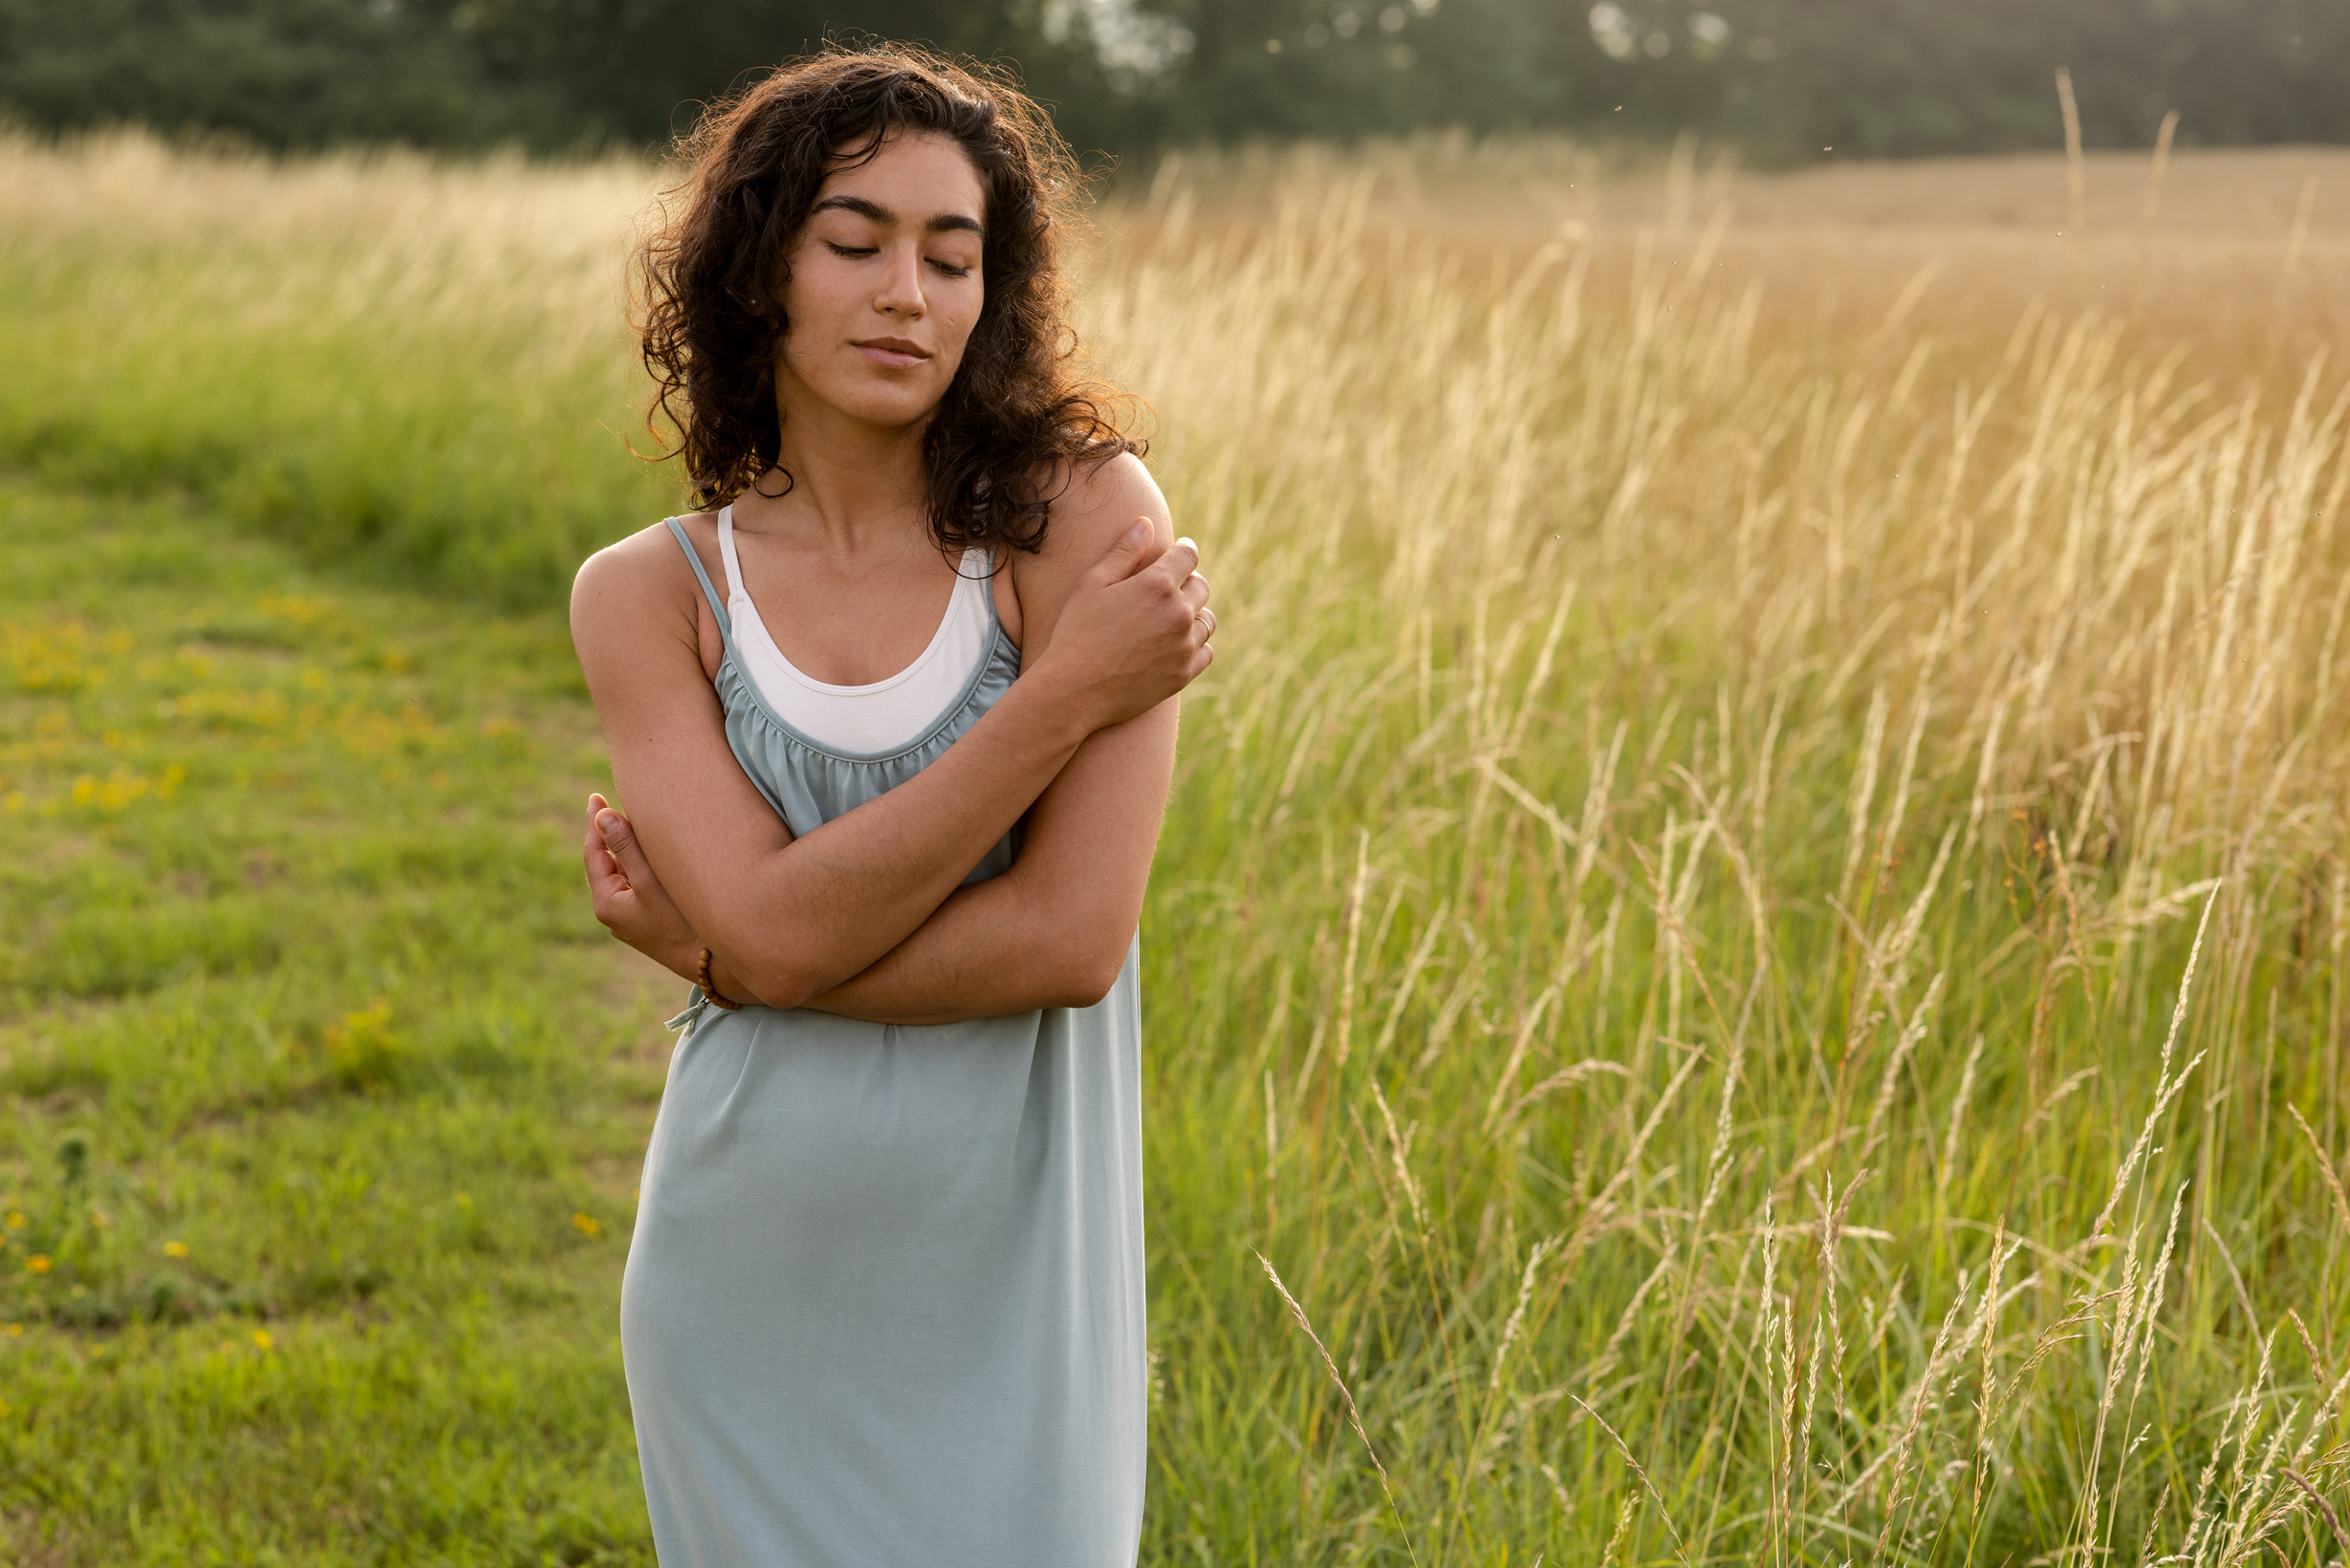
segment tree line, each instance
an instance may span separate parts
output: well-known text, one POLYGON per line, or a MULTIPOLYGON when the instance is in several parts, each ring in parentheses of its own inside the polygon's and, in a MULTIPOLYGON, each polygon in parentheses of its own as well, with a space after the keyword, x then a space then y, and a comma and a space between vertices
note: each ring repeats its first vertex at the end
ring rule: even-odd
POLYGON ((0 117, 46 133, 128 120, 173 132, 222 133, 278 150, 384 141, 455 149, 514 142, 540 153, 662 145, 705 103, 777 61, 838 38, 910 38, 1012 66, 1081 149, 1131 155, 1166 143, 1306 136, 1349 137, 1455 125, 1479 132, 1549 128, 1647 141, 1689 130, 1736 142, 1761 162, 2049 147, 2061 134, 2052 73, 2070 67, 2090 145, 2143 145, 2174 109, 2184 142, 2350 142, 2350 5, 2341 0, 0 0, 0 117))

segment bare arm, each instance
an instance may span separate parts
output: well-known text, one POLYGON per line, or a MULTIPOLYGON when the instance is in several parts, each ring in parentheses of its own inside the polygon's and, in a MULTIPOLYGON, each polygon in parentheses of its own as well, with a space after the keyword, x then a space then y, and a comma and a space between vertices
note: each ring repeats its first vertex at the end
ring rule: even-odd
POLYGON ((1164 805, 1175 742, 1175 698, 1156 710, 1091 738, 1038 802, 1014 868, 996 878, 957 891, 909 938, 862 973, 803 1004, 816 1010, 881 1022, 941 1023, 1051 1007, 1085 1007, 1101 999, 1116 980, 1138 925, 1151 857, 1164 805))
MULTIPOLYGON (((1099 1000, 1117 979, 1136 929, 1173 769, 1178 700, 1170 697, 1144 714, 1090 735, 1028 815, 1019 859, 1006 874, 954 892, 918 930, 863 972, 803 1004, 817 1010, 878 1021, 927 1024, 1056 1006, 1083 1007, 1099 1000)), ((1056 504, 1045 551, 1016 562, 1014 579, 1023 613, 1024 664, 1040 665, 1084 567, 1130 515, 1148 515, 1164 539, 1173 534, 1164 498, 1138 461, 1124 459, 1083 473, 1056 504)))
POLYGON ((1196 554, 1173 549, 1146 567, 1155 530, 1136 529, 1077 573, 1055 623, 1055 655, 1034 659, 1011 690, 942 757, 906 783, 795 841, 733 759, 697 649, 694 577, 664 529, 649 530, 590 559, 574 589, 574 639, 605 728, 619 788, 636 806, 633 839, 665 869, 664 895, 716 953, 738 991, 777 1007, 794 1007, 847 981, 900 946, 951 896, 969 868, 1029 808, 1094 731, 1155 708, 1206 664, 1205 625, 1193 618, 1206 590, 1189 572, 1196 554))

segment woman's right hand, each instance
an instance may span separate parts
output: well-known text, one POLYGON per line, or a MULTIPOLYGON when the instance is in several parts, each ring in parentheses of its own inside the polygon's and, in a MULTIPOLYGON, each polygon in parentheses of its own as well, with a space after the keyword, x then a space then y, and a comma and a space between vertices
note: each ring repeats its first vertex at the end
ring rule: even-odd
POLYGON ((1149 518, 1140 518, 1082 575, 1062 610, 1036 670, 1063 683, 1095 729, 1107 728, 1140 716, 1187 686, 1212 662, 1213 613, 1207 608, 1209 587, 1198 571, 1199 552, 1189 537, 1180 538, 1154 560, 1149 555, 1154 533, 1149 518))
POLYGON ((702 945, 699 937, 664 888, 636 839, 633 827, 599 793, 589 795, 582 856, 596 918, 620 940, 685 978, 694 979, 702 945))

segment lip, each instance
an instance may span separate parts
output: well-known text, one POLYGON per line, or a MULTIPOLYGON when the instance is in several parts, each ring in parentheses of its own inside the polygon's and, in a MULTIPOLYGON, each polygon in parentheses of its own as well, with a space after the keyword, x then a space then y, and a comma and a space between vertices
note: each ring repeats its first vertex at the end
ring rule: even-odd
POLYGON ((856 341, 851 345, 875 363, 890 368, 909 368, 920 364, 931 358, 929 351, 907 339, 891 337, 856 341))

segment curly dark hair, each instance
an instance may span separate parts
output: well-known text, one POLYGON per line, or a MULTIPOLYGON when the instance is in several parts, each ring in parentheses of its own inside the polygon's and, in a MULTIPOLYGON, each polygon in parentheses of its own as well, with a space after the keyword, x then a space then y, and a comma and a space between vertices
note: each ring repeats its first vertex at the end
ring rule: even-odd
POLYGON ((682 455, 696 505, 729 502, 780 462, 780 430, 773 365, 788 326, 779 295, 789 253, 828 172, 867 160, 896 132, 949 136, 972 161, 985 190, 984 304, 956 375, 925 431, 927 523, 944 552, 1002 544, 1033 552, 1041 543, 1055 494, 1078 465, 1145 448, 1120 426, 1121 394, 1079 377, 1056 243, 1084 192, 1077 163, 1042 110, 1001 71, 896 43, 798 58, 709 109, 677 149, 688 172, 666 192, 658 226, 635 255, 641 354, 657 385, 646 417, 664 457, 682 455), (674 444, 663 436, 664 418, 677 428, 674 444))

